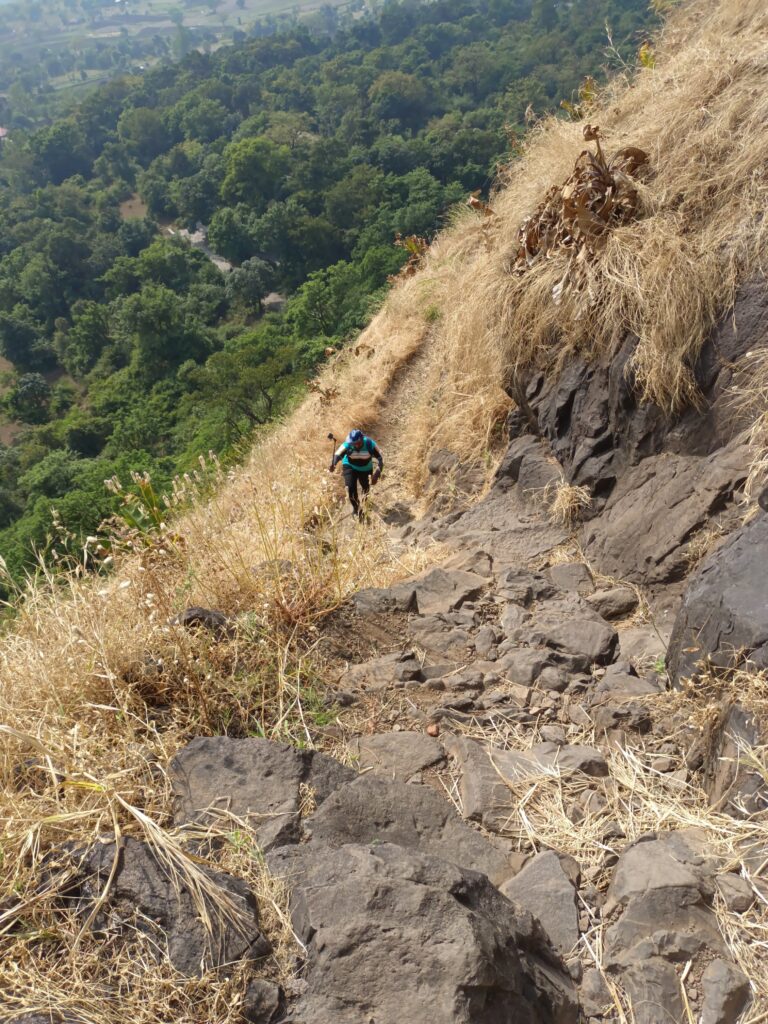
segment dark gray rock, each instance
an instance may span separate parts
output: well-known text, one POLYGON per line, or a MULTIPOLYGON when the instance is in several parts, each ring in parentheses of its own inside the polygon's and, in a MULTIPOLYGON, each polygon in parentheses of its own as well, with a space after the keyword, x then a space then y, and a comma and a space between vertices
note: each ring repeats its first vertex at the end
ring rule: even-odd
POLYGON ((758 668, 768 667, 768 606, 764 568, 768 561, 768 515, 761 515, 732 534, 713 554, 708 557, 690 580, 677 617, 670 642, 667 663, 671 678, 676 683, 693 675, 699 662, 705 659, 721 668, 741 663, 746 657, 758 668))
POLYGON ((515 485, 518 481, 522 464, 525 458, 529 456, 534 459, 540 457, 541 447, 541 442, 539 438, 531 434, 527 434, 512 440, 495 474, 495 487, 501 490, 506 490, 515 485))
POLYGON ((535 682, 545 667, 552 664, 552 656, 550 651, 540 648, 529 648, 513 648, 502 655, 497 661, 498 671, 511 681, 520 685, 529 686, 535 682))
POLYGON ((418 681, 423 679, 422 663, 412 650, 405 650, 390 653, 350 667, 340 680, 340 685, 352 689, 378 690, 390 687, 399 682, 418 681))
POLYGON ((723 956, 726 951, 711 905, 717 864, 707 853, 704 837, 694 829, 678 832, 652 834, 631 844, 621 855, 608 890, 603 916, 612 922, 604 934, 603 962, 608 970, 617 976, 631 998, 636 1019, 655 1024, 659 1020, 658 1007, 669 1009, 678 1005, 680 986, 674 965, 691 961, 699 968, 714 956, 723 956))
POLYGON ((308 1024, 400 1024, 428 1019, 435 1024, 576 1024, 579 1011, 571 983, 529 915, 517 910, 480 874, 385 842, 375 847, 352 845, 331 849, 314 844, 278 851, 270 856, 270 870, 287 879, 291 887, 293 925, 307 949, 306 989, 291 1009, 291 1020, 308 1024))
POLYGON ((547 600, 555 595, 556 591, 550 580, 542 573, 537 573, 515 568, 506 570, 498 577, 497 594, 506 601, 528 607, 535 601, 547 600))
POLYGON ((549 569, 549 574, 555 587, 564 592, 575 593, 583 597, 591 596, 595 590, 593 579, 588 567, 583 562, 571 562, 554 565, 549 569))
POLYGON ((749 981, 745 975, 732 964, 722 959, 716 959, 707 966, 702 976, 703 1004, 699 1024, 736 1024, 747 1005, 751 993, 749 981))
POLYGON ((370 770, 383 776, 405 782, 424 769, 437 764, 445 759, 445 755, 439 743, 433 738, 422 733, 408 732, 404 731, 378 734, 359 738, 358 744, 360 768, 370 770))
POLYGON ((632 1007, 633 1024, 661 1024, 668 1021, 677 1024, 686 1020, 684 1012, 679 975, 674 965, 658 957, 651 957, 638 963, 630 963, 622 973, 621 981, 632 1007))
POLYGON ((281 1007, 281 993, 278 986, 266 980, 257 978, 250 981, 245 992, 242 1008, 242 1017, 251 1024, 269 1024, 276 1020, 281 1007))
POLYGON ((352 606, 358 615, 364 616, 400 612, 405 613, 417 610, 415 590, 408 582, 388 588, 366 588, 355 593, 351 599, 352 606))
POLYGON ((563 360, 558 373, 533 368, 509 383, 509 392, 518 407, 510 418, 510 437, 517 437, 522 430, 547 438, 569 481, 589 488, 594 499, 590 512, 596 515, 627 469, 664 450, 675 454, 705 456, 730 443, 741 430, 728 395, 735 367, 746 352, 768 345, 768 290, 762 277, 741 285, 733 310, 727 312, 704 344, 692 371, 703 400, 674 418, 642 398, 642 390, 637 387, 632 362, 639 338, 629 335, 619 341, 615 348, 597 359, 575 354, 563 360))
POLYGON ((536 617, 528 632, 528 636, 530 644, 539 644, 570 656, 574 659, 574 668, 584 670, 590 668, 593 664, 604 665, 612 661, 618 646, 618 635, 614 629, 598 617, 594 619, 574 614, 565 617, 563 612, 546 610, 536 617))
MULTIPOLYGON (((175 969, 188 976, 198 976, 208 969, 266 956, 272 949, 260 930, 258 906, 254 897, 244 882, 229 875, 199 865, 194 869, 213 891, 193 893, 183 876, 171 877, 167 867, 160 863, 148 845, 129 837, 120 842, 117 867, 113 874, 116 852, 115 843, 99 843, 89 848, 70 849, 62 854, 64 861, 60 866, 74 875, 65 893, 68 902, 84 915, 89 915, 106 890, 107 894, 92 923, 93 931, 111 938, 136 930, 150 935, 159 954, 164 950, 175 969), (206 928, 201 917, 202 906, 210 920, 210 929, 206 928)), ((50 860, 46 870, 54 870, 50 860)))
POLYGON ((755 896, 753 889, 746 879, 734 873, 725 873, 717 876, 716 882, 718 891, 724 902, 727 909, 731 912, 742 913, 748 910, 754 902, 755 896))
POLYGON ((367 773, 329 797, 317 811, 305 820, 305 829, 314 843, 322 842, 328 845, 393 843, 404 848, 435 856, 470 869, 483 872, 497 885, 512 875, 509 844, 497 839, 486 839, 478 832, 464 824, 448 801, 430 787, 392 782, 367 773))
POLYGON ((603 1017, 607 1009, 614 1006, 613 999, 603 974, 598 969, 590 969, 585 972, 579 989, 579 993, 582 1010, 586 1017, 603 1017))
POLYGON ((231 739, 226 737, 196 738, 178 753, 171 763, 171 776, 175 801, 175 821, 179 824, 206 819, 206 811, 224 808, 250 824, 262 849, 299 840, 302 797, 300 790, 302 785, 311 789, 315 803, 320 804, 338 787, 355 778, 355 772, 331 758, 312 750, 299 750, 289 745, 261 739, 231 739))
POLYGON ((408 631, 413 640, 428 653, 441 659, 456 662, 466 661, 473 638, 467 629, 458 627, 449 621, 442 615, 417 616, 408 623, 408 631))
POLYGON ((597 590, 586 598, 588 605, 604 619, 609 620, 621 619, 633 613, 638 606, 638 599, 635 591, 627 587, 614 587, 607 589, 597 590))
POLYGON ((435 615, 451 612, 461 607, 464 602, 473 600, 480 596, 488 582, 486 578, 473 573, 457 569, 446 569, 438 567, 408 581, 415 591, 417 611, 423 615, 435 615))
POLYGON ((725 509, 737 489, 746 479, 749 456, 746 447, 732 447, 706 457, 683 456, 666 454, 647 458, 622 476, 599 518, 587 523, 583 532, 583 546, 591 561, 607 574, 647 586, 681 579, 688 570, 686 543, 695 532, 704 526, 712 515, 725 509))
POLYGON ((723 705, 708 737, 703 767, 703 786, 709 797, 711 804, 724 811, 737 817, 747 816, 764 810, 768 804, 768 785, 759 767, 748 756, 751 749, 762 746, 766 741, 766 724, 759 716, 736 703, 723 705))
POLYGON ((551 850, 536 855, 521 871, 501 887, 501 892, 510 899, 530 912, 541 924, 556 950, 564 957, 572 952, 579 939, 579 926, 576 889, 565 871, 557 854, 551 850))
POLYGON ((511 787, 527 779, 532 779, 556 765, 564 775, 579 773, 600 777, 608 775, 607 764, 601 752, 594 748, 545 742, 525 751, 507 750, 494 747, 485 747, 478 742, 463 736, 445 736, 443 740, 444 750, 454 759, 460 775, 459 788, 464 818, 484 824, 488 830, 500 833, 510 831, 515 820, 516 804, 511 787))
POLYGON ((235 622, 220 611, 196 606, 188 608, 171 619, 169 624, 183 627, 189 630, 198 629, 204 629, 210 632, 217 638, 224 638, 235 634, 235 622))

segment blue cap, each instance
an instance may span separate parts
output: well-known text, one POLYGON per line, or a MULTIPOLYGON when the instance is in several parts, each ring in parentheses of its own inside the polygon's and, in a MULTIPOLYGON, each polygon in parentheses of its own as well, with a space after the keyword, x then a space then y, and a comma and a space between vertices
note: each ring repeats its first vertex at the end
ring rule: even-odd
POLYGON ((353 444, 363 440, 364 436, 362 431, 358 429, 353 429, 349 434, 348 438, 348 442, 353 444))

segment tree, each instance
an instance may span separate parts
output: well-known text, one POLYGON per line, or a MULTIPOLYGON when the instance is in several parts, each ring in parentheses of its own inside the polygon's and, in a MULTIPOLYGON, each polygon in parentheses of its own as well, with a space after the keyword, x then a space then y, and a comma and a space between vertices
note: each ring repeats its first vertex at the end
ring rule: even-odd
POLYGON ((287 146, 277 144, 264 137, 244 139, 230 144, 225 152, 226 172, 221 191, 223 199, 230 203, 242 202, 254 207, 263 208, 269 199, 275 198, 281 194, 283 181, 290 167, 291 155, 287 146))
POLYGON ((19 379, 9 398, 9 406, 14 418, 30 424, 44 423, 48 419, 51 394, 51 386, 40 373, 28 373, 22 375, 19 379))
POLYGON ((147 166, 152 160, 167 149, 170 140, 161 115, 158 111, 145 107, 133 107, 125 110, 120 116, 117 127, 119 138, 143 166, 147 166))
POLYGON ((252 307, 259 311, 262 299, 271 291, 274 280, 274 271, 271 265, 263 260, 255 257, 245 261, 239 268, 233 269, 228 276, 226 282, 226 293, 230 302, 244 308, 252 307))

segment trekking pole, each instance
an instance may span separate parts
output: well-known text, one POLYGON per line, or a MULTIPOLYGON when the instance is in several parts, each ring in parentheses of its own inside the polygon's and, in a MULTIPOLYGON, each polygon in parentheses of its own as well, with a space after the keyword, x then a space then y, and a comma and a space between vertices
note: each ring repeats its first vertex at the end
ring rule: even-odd
POLYGON ((337 443, 338 443, 333 432, 329 432, 327 435, 328 440, 331 440, 333 445, 332 454, 332 460, 335 454, 337 443))

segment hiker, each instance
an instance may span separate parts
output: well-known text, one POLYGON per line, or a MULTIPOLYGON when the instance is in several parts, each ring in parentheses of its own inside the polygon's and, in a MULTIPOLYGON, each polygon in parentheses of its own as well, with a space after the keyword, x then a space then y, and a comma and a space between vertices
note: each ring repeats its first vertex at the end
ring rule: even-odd
POLYGON ((365 516, 358 497, 358 483, 362 489, 363 494, 367 496, 371 484, 375 485, 381 476, 383 465, 383 457, 374 440, 365 436, 361 430, 354 429, 336 451, 328 470, 333 473, 338 462, 342 461, 344 479, 349 499, 354 513, 361 521, 365 516), (373 458, 377 460, 378 466, 374 472, 373 468, 373 458))

